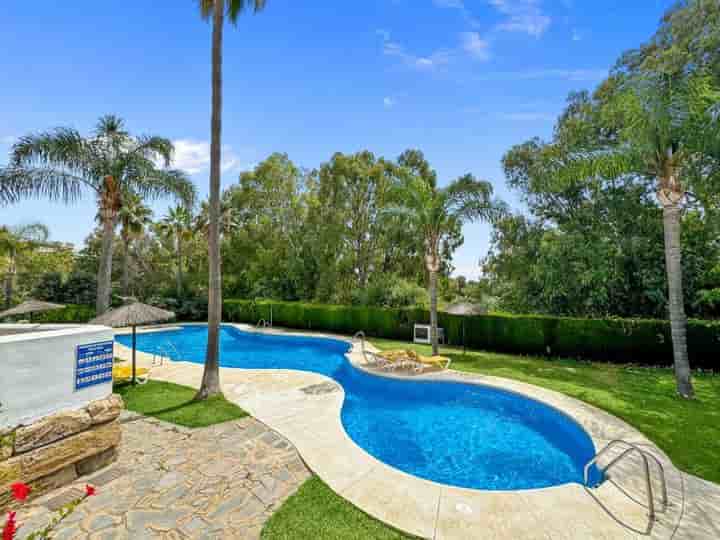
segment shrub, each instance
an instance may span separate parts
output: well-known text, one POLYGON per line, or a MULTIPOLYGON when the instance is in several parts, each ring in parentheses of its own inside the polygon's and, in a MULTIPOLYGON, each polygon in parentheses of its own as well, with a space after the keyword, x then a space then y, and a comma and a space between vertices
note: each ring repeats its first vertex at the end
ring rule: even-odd
POLYGON ((71 305, 61 309, 48 311, 41 313, 33 314, 31 321, 41 323, 86 323, 95 317, 95 307, 84 305, 71 305))
MULTIPOLYGON (((444 329, 449 344, 462 346, 464 325, 466 346, 476 349, 525 354, 563 356, 614 362, 671 366, 673 361, 669 322, 658 320, 611 319, 588 319, 525 315, 495 314, 463 317, 440 312, 439 325, 444 329)), ((371 307, 340 306, 291 302, 236 300, 224 301, 224 317, 227 321, 255 324, 261 319, 270 320, 271 310, 274 324, 284 327, 332 332, 350 335, 361 329, 369 336, 403 340, 412 340, 413 324, 428 324, 430 314, 424 309, 398 309, 371 307)), ((693 320, 688 322, 688 340, 691 365, 695 368, 720 370, 720 322, 693 320)))

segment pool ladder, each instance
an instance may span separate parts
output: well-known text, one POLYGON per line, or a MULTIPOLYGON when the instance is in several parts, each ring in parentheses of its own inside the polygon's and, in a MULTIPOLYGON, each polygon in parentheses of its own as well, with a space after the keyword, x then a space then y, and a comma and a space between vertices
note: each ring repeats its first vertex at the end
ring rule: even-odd
POLYGON ((168 358, 172 360, 180 360, 181 358, 179 351, 171 341, 166 341, 164 345, 160 346, 157 351, 153 356, 153 366, 159 365, 159 367, 163 365, 164 358, 168 358))
POLYGON ((271 323, 264 319, 260 319, 256 325, 256 329, 263 328, 271 328, 271 323))
POLYGON ((656 456, 634 444, 620 439, 616 439, 611 441, 588 462, 584 468, 584 485, 587 487, 598 487, 596 486, 589 486, 589 472, 592 465, 596 464, 597 460, 611 449, 617 446, 626 446, 625 450, 613 459, 602 469, 601 473, 604 474, 610 469, 630 454, 636 453, 642 458, 642 466, 644 475, 650 521, 654 520, 656 515, 649 463, 648 459, 654 461, 658 468, 660 473, 660 480, 662 492, 662 513, 667 509, 668 501, 667 488, 664 467, 656 456))

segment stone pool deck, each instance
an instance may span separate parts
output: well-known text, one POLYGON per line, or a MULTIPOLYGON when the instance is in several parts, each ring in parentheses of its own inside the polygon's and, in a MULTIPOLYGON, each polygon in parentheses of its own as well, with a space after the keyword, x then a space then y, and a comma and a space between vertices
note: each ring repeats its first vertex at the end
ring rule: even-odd
MULTIPOLYGON (((457 488, 414 477, 380 462, 355 444, 345 433, 340 417, 344 396, 343 388, 327 377, 312 373, 284 370, 250 370, 222 368, 221 379, 226 397, 248 411, 256 418, 291 441, 308 467, 340 495, 367 513, 399 529, 422 538, 443 539, 491 538, 504 539, 720 539, 720 487, 680 472, 655 445, 636 430, 615 417, 575 399, 531 385, 499 378, 453 372, 426 374, 421 378, 459 381, 489 385, 520 393, 558 408, 579 422, 591 436, 598 451, 613 439, 623 439, 641 446, 659 459, 665 468, 668 491, 668 505, 664 508, 661 502, 658 469, 651 463, 657 516, 654 521, 649 520, 639 459, 633 456, 614 469, 610 479, 597 489, 588 489, 576 484, 524 491, 486 491, 457 488)), ((186 362, 166 362, 152 371, 152 378, 198 387, 202 376, 202 365, 186 362)), ((374 370, 356 344, 348 357, 356 367, 370 371, 374 370)), ((150 365, 152 356, 140 353, 138 358, 141 365, 150 365)), ((130 351, 118 345, 117 353, 127 359, 130 351)), ((607 455, 606 462, 618 454, 619 450, 607 455)))
POLYGON ((258 539, 263 525, 276 509, 309 477, 310 473, 289 441, 251 417, 206 428, 187 429, 153 419, 125 413, 122 419, 123 442, 117 463, 94 475, 82 478, 75 484, 37 499, 19 513, 18 522, 22 525, 17 539, 22 540, 30 533, 47 525, 55 509, 82 495, 85 484, 96 485, 97 495, 87 499, 57 527, 53 540, 122 540, 161 539, 170 540, 193 539, 258 539))

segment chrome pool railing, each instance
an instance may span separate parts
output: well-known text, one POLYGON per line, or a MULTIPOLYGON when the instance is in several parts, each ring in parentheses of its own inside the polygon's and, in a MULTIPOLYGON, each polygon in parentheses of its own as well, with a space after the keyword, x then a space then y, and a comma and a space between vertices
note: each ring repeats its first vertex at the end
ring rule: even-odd
POLYGON ((651 520, 655 520, 655 506, 648 458, 654 461, 658 468, 660 473, 660 480, 662 491, 662 513, 667 509, 668 501, 666 480, 664 467, 656 456, 634 444, 620 439, 616 439, 611 441, 588 462, 584 468, 584 485, 588 488, 589 473, 590 467, 597 462, 598 459, 612 448, 619 445, 623 445, 627 447, 624 451, 610 461, 601 471, 603 474, 618 463, 627 456, 636 452, 641 457, 642 461, 648 504, 649 516, 651 520))

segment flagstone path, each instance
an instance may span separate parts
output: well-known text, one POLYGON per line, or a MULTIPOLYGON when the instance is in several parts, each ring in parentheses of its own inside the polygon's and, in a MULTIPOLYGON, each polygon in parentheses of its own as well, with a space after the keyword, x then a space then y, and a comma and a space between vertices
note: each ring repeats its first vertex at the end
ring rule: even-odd
POLYGON ((116 463, 95 475, 81 479, 78 483, 33 501, 32 506, 19 513, 18 520, 22 525, 18 538, 22 539, 33 530, 45 526, 53 514, 51 509, 72 500, 89 483, 97 486, 97 495, 87 499, 56 529, 55 540, 96 539, 247 539, 259 538, 262 527, 270 516, 310 475, 293 446, 284 438, 253 418, 247 418, 206 428, 191 430, 126 412, 123 417, 123 445, 116 463))

